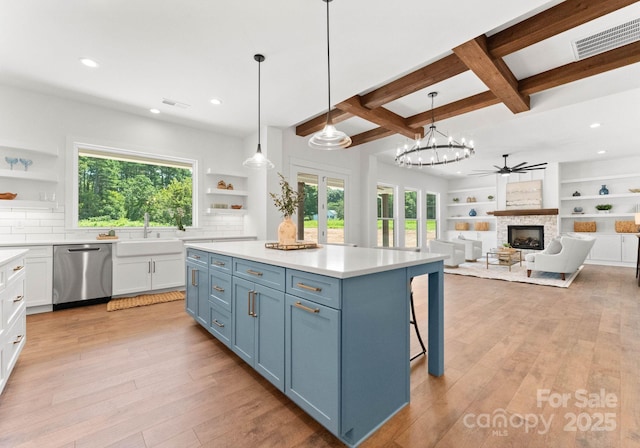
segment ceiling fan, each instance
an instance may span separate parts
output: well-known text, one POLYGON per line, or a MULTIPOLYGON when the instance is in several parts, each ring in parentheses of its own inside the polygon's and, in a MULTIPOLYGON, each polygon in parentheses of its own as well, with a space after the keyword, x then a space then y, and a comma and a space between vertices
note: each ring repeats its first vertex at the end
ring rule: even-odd
POLYGON ((546 168, 547 162, 530 165, 527 165, 527 162, 523 162, 519 164, 512 167, 507 167, 507 160, 508 154, 503 154, 504 162, 503 168, 496 165, 493 166, 498 170, 473 170, 478 172, 472 174, 478 175, 482 175, 499 174, 503 176, 508 176, 512 173, 523 173, 528 171, 537 170, 541 170, 546 168))

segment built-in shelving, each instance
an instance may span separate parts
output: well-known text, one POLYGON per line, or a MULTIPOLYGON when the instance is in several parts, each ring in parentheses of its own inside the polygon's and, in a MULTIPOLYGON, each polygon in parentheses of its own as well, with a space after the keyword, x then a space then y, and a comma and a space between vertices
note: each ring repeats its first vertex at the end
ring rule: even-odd
POLYGON ((495 219, 495 216, 491 215, 477 215, 475 216, 461 216, 459 217, 455 216, 449 217, 446 219, 451 220, 491 220, 495 219))
POLYGON ((0 140, 0 151, 3 155, 10 155, 6 153, 9 152, 16 153, 15 156, 19 156, 19 153, 25 152, 33 154, 40 154, 53 157, 58 157, 58 150, 57 146, 51 145, 43 145, 33 146, 32 144, 14 141, 0 140))
POLYGON ((584 178, 577 178, 561 180, 560 183, 563 184, 579 183, 586 182, 597 182, 613 180, 631 178, 639 178, 640 176, 637 172, 633 174, 625 174, 613 175, 599 176, 584 178))
POLYGON ((494 205, 495 207, 496 202, 494 201, 480 201, 478 202, 456 202, 448 204, 449 207, 458 207, 462 206, 466 207, 470 206, 487 205, 494 205))
POLYGON ((233 215, 243 215, 247 213, 247 209, 235 209, 227 208, 229 209, 217 208, 208 208, 205 210, 205 214, 210 215, 224 214, 233 215))
POLYGON ((21 208, 28 209, 26 208, 37 209, 54 209, 58 207, 58 203, 54 201, 45 201, 23 200, 0 200, 0 208, 4 209, 11 208, 21 208))
POLYGON ((13 170, 7 169, 0 169, 0 178, 7 178, 20 179, 34 181, 39 181, 57 183, 58 181, 58 177, 55 173, 35 171, 26 171, 19 169, 17 165, 13 170))
POLYGON ((244 190, 229 190, 213 188, 208 188, 206 192, 207 194, 211 195, 234 196, 248 196, 248 192, 244 190))

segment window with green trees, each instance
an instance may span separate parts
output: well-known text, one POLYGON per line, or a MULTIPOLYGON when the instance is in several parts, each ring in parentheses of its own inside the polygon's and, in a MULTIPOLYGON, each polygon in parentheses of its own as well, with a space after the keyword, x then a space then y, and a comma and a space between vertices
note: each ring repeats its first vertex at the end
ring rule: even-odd
POLYGON ((193 222, 193 162, 157 159, 141 154, 127 153, 116 151, 78 148, 78 227, 143 227, 144 213, 149 213, 150 226, 165 227, 190 226, 193 222))

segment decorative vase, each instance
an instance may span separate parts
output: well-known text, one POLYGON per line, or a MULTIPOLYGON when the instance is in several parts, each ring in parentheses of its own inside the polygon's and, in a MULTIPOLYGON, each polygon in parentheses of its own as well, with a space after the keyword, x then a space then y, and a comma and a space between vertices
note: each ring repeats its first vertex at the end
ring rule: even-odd
POLYGON ((599 195, 607 195, 609 194, 609 190, 605 187, 607 186, 603 184, 600 190, 599 191, 599 195))
POLYGON ((283 220, 278 227, 278 243, 283 245, 292 244, 296 242, 297 229, 295 224, 292 220, 290 216, 285 216, 283 220))
POLYGON ((572 196, 577 197, 581 196, 581 193, 579 191, 575 191, 572 195, 572 196))
POLYGON ((581 207, 574 207, 573 211, 576 213, 581 213, 583 212, 583 208, 581 207))
POLYGON ((469 216, 475 216, 477 215, 477 211, 476 213, 475 209, 472 208, 469 212, 469 216))

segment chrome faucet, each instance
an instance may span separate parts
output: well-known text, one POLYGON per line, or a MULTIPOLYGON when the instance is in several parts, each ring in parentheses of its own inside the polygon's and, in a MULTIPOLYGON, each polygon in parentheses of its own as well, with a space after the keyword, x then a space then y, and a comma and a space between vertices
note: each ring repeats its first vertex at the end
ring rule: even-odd
POLYGON ((148 229, 149 225, 149 215, 146 211, 144 215, 144 220, 143 237, 146 238, 151 231, 151 230, 148 229))

